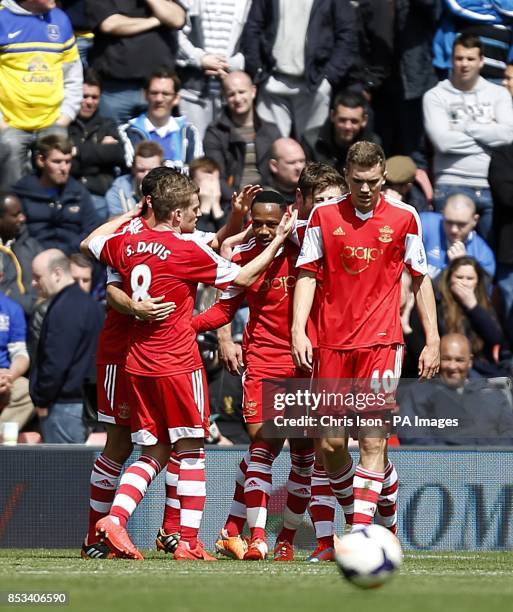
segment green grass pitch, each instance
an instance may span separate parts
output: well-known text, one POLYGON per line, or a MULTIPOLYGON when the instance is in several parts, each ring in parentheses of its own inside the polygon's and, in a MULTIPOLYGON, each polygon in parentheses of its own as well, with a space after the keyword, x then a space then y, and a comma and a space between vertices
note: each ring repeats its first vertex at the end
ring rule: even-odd
MULTIPOLYGON (((81 560, 76 550, 29 550, 0 550, 0 591, 67 591, 71 600, 67 606, 44 606, 45 608, 82 611, 131 611, 224 612, 338 612, 342 610, 360 612, 486 612, 509 611, 513 609, 513 553, 486 552, 430 553, 407 554, 401 572, 383 588, 370 591, 361 591, 344 581, 333 563, 311 564, 301 561, 289 563, 220 561, 216 563, 177 562, 155 552, 148 552, 145 562, 122 560, 103 561, 81 560)), ((27 609, 27 607, 10 605, 0 609, 27 609)))

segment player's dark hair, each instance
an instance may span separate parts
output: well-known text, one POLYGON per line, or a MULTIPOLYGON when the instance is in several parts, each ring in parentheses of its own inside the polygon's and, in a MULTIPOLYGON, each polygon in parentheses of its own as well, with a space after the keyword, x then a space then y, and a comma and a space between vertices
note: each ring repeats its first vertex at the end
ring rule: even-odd
POLYGON ((158 180, 153 191, 152 200, 152 206, 156 221, 161 222, 168 220, 170 215, 174 210, 187 208, 191 203, 191 199, 193 195, 199 193, 199 189, 189 177, 177 172, 165 174, 158 180))
POLYGON ((169 79, 173 82, 175 94, 179 92, 181 88, 181 80, 175 72, 164 66, 162 66, 153 71, 150 75, 146 81, 145 86, 145 90, 148 91, 150 87, 151 81, 155 79, 169 79))
POLYGON ((342 106, 353 109, 361 107, 367 114, 367 102, 363 94, 360 92, 352 90, 343 90, 336 94, 333 100, 332 107, 331 105, 332 110, 336 110, 338 106, 342 106))
POLYGON ((255 196, 251 204, 251 209, 255 204, 259 203, 278 204, 280 207, 285 209, 287 205, 285 198, 281 194, 276 191, 269 189, 260 192, 255 196))
POLYGON ((314 197, 316 193, 321 192, 330 187, 339 187, 344 192, 348 190, 344 178, 340 172, 330 165, 318 162, 308 162, 303 169, 298 180, 298 187, 302 194, 303 198, 310 197, 314 197))
POLYGON ((59 134, 50 134, 39 139, 36 143, 34 149, 36 155, 40 155, 44 158, 48 157, 52 150, 56 150, 64 154, 71 154, 73 145, 69 139, 59 134))
POLYGON ((482 40, 479 35, 471 31, 464 33, 457 36, 454 41, 452 51, 454 54, 455 47, 458 45, 463 47, 467 49, 478 48, 480 57, 482 57, 484 48, 482 40))
POLYGON ((349 170, 350 165, 357 165, 366 168, 371 168, 379 164, 382 170, 385 171, 386 158, 382 147, 378 144, 367 141, 360 141, 355 143, 349 148, 346 159, 346 170, 349 170))

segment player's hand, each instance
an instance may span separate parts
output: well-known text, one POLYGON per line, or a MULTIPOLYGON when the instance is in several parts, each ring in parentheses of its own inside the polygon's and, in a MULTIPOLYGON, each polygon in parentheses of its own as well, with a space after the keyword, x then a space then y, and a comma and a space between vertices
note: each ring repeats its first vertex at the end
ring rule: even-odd
POLYGON ((136 204, 133 208, 125 212, 121 215, 120 215, 119 219, 123 219, 125 221, 129 221, 134 218, 140 216, 142 210, 143 204, 142 200, 136 204))
POLYGON ((221 362, 230 374, 235 375, 240 375, 240 370, 243 366, 242 353, 242 349, 241 345, 230 340, 231 341, 224 341, 219 343, 218 350, 219 361, 221 362))
POLYGON ((451 245, 447 251, 447 256, 450 262, 455 259, 466 255, 466 249, 464 243, 461 241, 456 241, 451 245))
POLYGON ((288 236, 296 224, 298 212, 297 210, 294 210, 292 214, 286 213, 284 214, 276 231, 276 237, 283 242, 288 236))
POLYGON ((44 407, 35 407, 36 412, 38 417, 40 418, 44 418, 48 417, 49 412, 48 408, 44 407))
POLYGON ((304 332, 300 333, 292 333, 292 354, 295 365, 300 368, 311 372, 313 368, 313 352, 312 345, 307 335, 304 332))
POLYGON ((259 185, 248 184, 244 186, 240 192, 233 192, 231 200, 232 213, 239 215, 243 217, 249 212, 253 200, 257 194, 264 189, 259 185))
POLYGON ((136 318, 143 321, 161 321, 168 317, 176 308, 176 302, 163 302, 164 296, 160 296, 155 298, 148 298, 144 300, 134 302, 132 306, 133 313, 136 318))
POLYGON ((421 353, 419 358, 418 369, 419 379, 432 379, 439 370, 440 360, 440 341, 426 344, 421 353))

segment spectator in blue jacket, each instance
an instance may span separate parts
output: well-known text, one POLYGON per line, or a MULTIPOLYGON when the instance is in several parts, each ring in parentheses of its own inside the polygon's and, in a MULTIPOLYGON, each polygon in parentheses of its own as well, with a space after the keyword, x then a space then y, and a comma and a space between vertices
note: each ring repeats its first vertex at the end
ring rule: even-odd
POLYGON ((137 145, 144 140, 150 140, 158 143, 163 148, 165 165, 181 169, 188 166, 191 161, 203 154, 202 140, 196 127, 189 122, 185 116, 172 116, 173 111, 179 102, 180 81, 175 73, 167 69, 161 69, 152 73, 145 88, 145 97, 148 103, 147 111, 132 119, 126 125, 121 126, 120 131, 125 140, 126 162, 128 166, 132 166, 137 145))
POLYGON ((82 184, 70 176, 72 157, 72 144, 68 139, 58 135, 47 135, 36 144, 35 163, 38 172, 24 177, 13 186, 13 191, 21 200, 29 234, 45 248, 59 248, 68 254, 79 251, 80 242, 98 225, 99 221, 90 194, 82 184))
POLYGON ((426 250, 429 276, 433 279, 455 259, 467 255, 473 257, 490 277, 494 277, 496 264, 493 251, 483 238, 476 233, 475 229, 479 216, 476 212, 475 204, 469 196, 457 193, 447 198, 442 213, 426 212, 420 214, 423 232, 423 239, 426 250))
POLYGON ((82 391, 85 379, 94 379, 96 345, 103 321, 102 307, 73 280, 68 257, 59 249, 49 249, 39 254, 33 261, 33 280, 42 298, 51 299, 43 321, 34 363, 30 375, 30 394, 39 417, 44 443, 84 443, 88 430, 83 420, 83 408, 82 391))

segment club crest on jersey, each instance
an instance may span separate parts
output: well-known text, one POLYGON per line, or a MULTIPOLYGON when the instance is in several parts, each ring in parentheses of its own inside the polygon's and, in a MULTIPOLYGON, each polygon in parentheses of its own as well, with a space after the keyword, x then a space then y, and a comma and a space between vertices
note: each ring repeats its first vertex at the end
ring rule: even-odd
POLYGON ((394 231, 390 226, 386 225, 378 230, 380 234, 378 238, 378 240, 384 243, 388 243, 392 241, 392 236, 390 235, 394 233, 394 231))
POLYGON ((345 236, 346 234, 345 232, 341 226, 339 226, 333 231, 333 235, 336 236, 345 236))
POLYGON ((54 41, 55 41, 59 40, 60 36, 60 31, 58 25, 54 24, 48 24, 47 29, 47 33, 49 40, 54 41))

